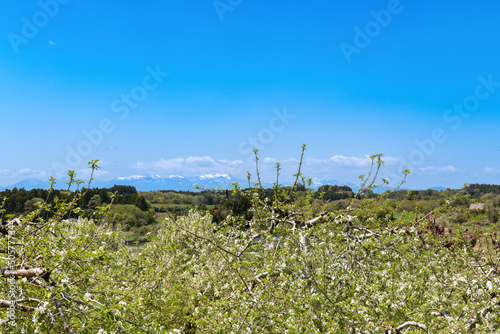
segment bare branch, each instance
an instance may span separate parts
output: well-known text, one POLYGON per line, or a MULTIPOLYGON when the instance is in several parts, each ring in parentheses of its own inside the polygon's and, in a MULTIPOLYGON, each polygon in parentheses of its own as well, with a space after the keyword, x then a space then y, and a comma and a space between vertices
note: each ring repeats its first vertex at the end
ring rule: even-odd
POLYGON ((395 329, 396 331, 396 333, 400 333, 401 331, 407 327, 413 326, 421 329, 427 333, 428 333, 428 331, 425 325, 414 321, 408 321, 399 326, 395 329))
POLYGON ((27 300, 23 299, 18 301, 11 301, 0 299, 0 307, 3 308, 10 308, 13 306, 17 308, 18 308, 24 312, 33 312, 37 309, 36 308, 28 306, 22 304, 18 304, 18 302, 23 302, 23 301, 27 302, 34 301, 36 300, 27 300))
POLYGON ((283 273, 289 274, 289 275, 293 274, 292 270, 288 268, 283 268, 285 269, 277 270, 276 271, 271 273, 267 272, 262 273, 255 276, 254 277, 254 281, 251 282, 250 285, 249 289, 251 290, 253 289, 255 285, 255 281, 256 281, 262 284, 262 282, 261 280, 268 277, 277 277, 281 275, 283 273))
POLYGON ((63 321, 64 327, 67 334, 72 334, 71 329, 67 321, 62 308, 60 304, 59 299, 56 297, 54 297, 54 300, 56 307, 58 310, 60 314, 63 321))
POLYGON ((45 272, 43 268, 22 269, 16 270, 6 270, 6 268, 2 268, 1 272, 2 276, 7 277, 21 277, 30 278, 34 277, 43 276, 45 272))

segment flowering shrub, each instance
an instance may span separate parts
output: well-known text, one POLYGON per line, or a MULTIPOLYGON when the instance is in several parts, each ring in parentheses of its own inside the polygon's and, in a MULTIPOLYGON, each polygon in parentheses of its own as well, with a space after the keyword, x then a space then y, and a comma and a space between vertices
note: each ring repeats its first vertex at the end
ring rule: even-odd
POLYGON ((391 220, 390 210, 384 215, 374 215, 380 207, 389 208, 384 198, 363 197, 363 192, 374 188, 376 175, 383 162, 379 156, 373 156, 374 170, 364 177, 358 198, 365 198, 355 205, 353 201, 333 212, 317 211, 312 194, 296 199, 295 190, 301 179, 300 166, 292 189, 282 188, 276 179, 274 198, 266 198, 260 186, 259 171, 253 188, 241 190, 236 183, 232 191, 251 197, 253 214, 251 218, 229 216, 221 223, 213 223, 212 216, 193 210, 186 216, 165 220, 163 226, 140 253, 133 253, 123 245, 123 239, 106 224, 106 208, 97 208, 100 220, 65 221, 68 211, 76 209, 72 203, 60 203, 53 218, 45 220, 34 212, 2 227, 1 249, 4 256, 1 261, 3 281, 1 286, 2 328, 10 333, 278 333, 500 333, 499 271, 498 235, 446 229, 435 222, 439 209, 412 221, 391 220))

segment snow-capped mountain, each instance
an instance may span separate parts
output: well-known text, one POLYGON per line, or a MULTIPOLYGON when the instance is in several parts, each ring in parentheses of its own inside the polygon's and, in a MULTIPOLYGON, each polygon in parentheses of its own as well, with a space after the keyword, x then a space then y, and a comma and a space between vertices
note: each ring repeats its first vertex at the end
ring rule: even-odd
MULTIPOLYGON (((120 177, 106 181, 99 180, 95 180, 91 183, 91 187, 102 188, 110 188, 116 185, 126 185, 133 186, 138 190, 142 191, 161 190, 192 191, 197 187, 209 189, 214 188, 227 189, 231 188, 233 183, 238 182, 241 188, 248 186, 248 181, 235 178, 228 174, 215 174, 204 174, 199 176, 191 177, 176 175, 161 176, 157 175, 148 176, 142 175, 135 175, 120 177)), ((0 190, 18 188, 24 188, 27 190, 37 188, 48 189, 49 182, 36 179, 26 179, 13 185, 1 188, 0 190)), ((314 179, 312 187, 316 189, 323 184, 342 184, 336 181, 314 179)), ((68 178, 56 179, 55 189, 67 189, 68 178)), ((269 188, 274 185, 270 182, 263 182, 263 187, 269 188)), ((289 183, 284 184, 289 186, 289 183)), ((73 190, 76 187, 72 186, 73 190)))
MULTIPOLYGON (((106 181, 96 180, 92 181, 91 187, 102 188, 110 188, 116 185, 126 185, 133 186, 138 190, 142 191, 161 190, 192 191, 197 186, 204 188, 219 188, 226 189, 231 188, 233 182, 239 181, 226 174, 204 174, 204 175, 193 177, 187 177, 176 175, 163 176, 157 175, 150 176, 136 175, 121 177, 106 181)), ((26 190, 38 188, 45 189, 49 188, 49 182, 36 179, 26 179, 15 184, 5 187, 0 188, 0 190, 18 188, 25 188, 26 190)), ((56 180, 55 189, 67 189, 68 178, 56 180)), ((76 188, 73 184, 72 189, 76 188)))
POLYGON ((138 190, 142 191, 161 190, 192 191, 197 186, 204 188, 219 188, 226 189, 230 188, 232 183, 238 181, 225 174, 207 174, 199 176, 193 177, 188 177, 177 175, 162 176, 158 175, 150 176, 136 175, 125 177, 121 177, 107 181, 94 181, 92 186, 102 188, 109 188, 115 185, 128 185, 133 186, 138 190))
MULTIPOLYGON (((126 185, 133 186, 140 191, 164 190, 187 191, 191 191, 195 190, 195 186, 206 189, 227 189, 231 188, 233 183, 238 182, 240 187, 246 188, 249 181, 235 178, 228 174, 203 174, 203 175, 192 177, 177 175, 162 176, 158 175, 147 176, 143 175, 135 175, 120 177, 106 181, 95 180, 91 183, 91 187, 102 188, 110 188, 116 185, 126 185)), ((22 188, 27 190, 40 188, 41 189, 49 189, 49 181, 43 181, 38 179, 30 178, 6 187, 0 187, 0 191, 7 189, 22 188)), ((359 186, 351 183, 345 183, 335 180, 313 178, 311 187, 316 190, 323 185, 344 185, 349 186, 355 193, 359 188, 359 186)), ((54 188, 59 189, 67 189, 68 178, 57 179, 54 188)), ((375 188, 375 192, 379 193, 393 189, 389 187, 375 188)), ((263 182, 262 187, 269 188, 273 187, 272 182, 263 182)), ((290 185, 294 182, 284 182, 283 185, 290 185)), ((71 189, 75 189, 75 184, 71 189)), ((83 186, 87 186, 86 182, 83 186)))

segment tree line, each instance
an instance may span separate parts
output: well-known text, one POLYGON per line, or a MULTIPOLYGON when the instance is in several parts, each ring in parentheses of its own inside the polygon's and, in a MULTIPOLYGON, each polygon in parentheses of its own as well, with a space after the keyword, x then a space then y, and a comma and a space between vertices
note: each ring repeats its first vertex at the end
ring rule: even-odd
POLYGON ((56 200, 70 200, 74 198, 77 193, 83 194, 79 198, 77 204, 84 214, 87 214, 98 206, 103 205, 110 204, 112 195, 115 194, 113 204, 131 204, 136 206, 143 211, 147 211, 150 207, 144 196, 138 193, 135 187, 129 186, 116 185, 110 188, 92 188, 88 189, 84 188, 76 192, 71 193, 67 191, 54 189, 49 191, 45 189, 33 189, 29 190, 14 188, 12 190, 8 189, 0 192, 0 198, 6 198, 3 207, 5 214, 25 214, 32 211, 36 202, 48 203, 52 203, 56 200))
MULTIPOLYGON (((0 198, 6 198, 3 207, 6 215, 14 215, 25 214, 32 211, 41 203, 54 203, 54 201, 71 200, 77 193, 81 193, 77 203, 80 213, 71 213, 70 218, 82 217, 91 218, 97 208, 113 203, 110 216, 110 222, 114 224, 121 224, 126 230, 134 227, 138 228, 155 222, 155 217, 160 213, 170 213, 174 215, 186 215, 191 208, 196 208, 210 213, 215 223, 221 222, 229 215, 241 217, 249 221, 252 217, 250 197, 234 194, 229 190, 176 191, 168 190, 143 192, 137 190, 134 186, 120 185, 115 185, 110 188, 84 188, 74 192, 59 190, 34 189, 28 190, 15 188, 5 190, 0 192, 0 198)), ((308 191, 316 201, 337 203, 336 208, 345 200, 361 196, 348 186, 332 185, 322 185, 315 191, 308 191)), ((395 200, 412 200, 434 201, 443 200, 445 194, 452 195, 460 190, 450 189, 443 191, 428 189, 415 191, 399 190, 390 193, 386 197, 395 200)), ((500 185, 480 184, 471 184, 464 189, 471 199, 480 199, 486 194, 500 194, 500 185)), ((275 188, 258 189, 261 198, 275 198, 275 188)), ((296 198, 304 197, 308 190, 304 184, 298 184, 296 188, 296 198)), ((379 196, 371 190, 360 195, 366 198, 375 198, 379 196)), ((459 205, 468 203, 454 203, 459 205)))

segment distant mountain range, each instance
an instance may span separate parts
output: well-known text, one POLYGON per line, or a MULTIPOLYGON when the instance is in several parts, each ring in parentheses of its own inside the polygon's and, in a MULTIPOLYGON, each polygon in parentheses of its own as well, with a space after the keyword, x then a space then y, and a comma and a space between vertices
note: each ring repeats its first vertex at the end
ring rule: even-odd
MULTIPOLYGON (((203 188, 221 188, 225 189, 230 188, 233 182, 239 182, 226 174, 205 174, 197 177, 186 177, 177 175, 165 176, 153 175, 155 176, 147 176, 137 175, 125 177, 120 177, 107 181, 95 180, 91 182, 91 187, 102 188, 109 188, 115 185, 128 185, 133 186, 138 190, 142 191, 163 190, 192 191, 196 185, 203 188)), ((6 187, 0 187, 0 190, 11 189, 15 187, 20 188, 25 188, 26 190, 38 188, 49 189, 49 181, 42 181, 38 179, 29 178, 6 187)), ((66 178, 56 180, 55 189, 67 189, 68 178, 66 178)), ((73 184, 72 188, 76 187, 73 184)))
MULTIPOLYGON (((248 181, 232 177, 227 174, 204 174, 204 175, 193 177, 187 177, 176 175, 164 176, 156 175, 150 176, 136 175, 125 177, 119 177, 115 179, 104 181, 94 180, 90 186, 100 188, 110 188, 116 185, 126 185, 133 186, 140 191, 166 190, 185 191, 193 191, 196 186, 208 189, 214 188, 225 189, 231 188, 234 182, 238 182, 241 187, 246 187, 248 181)), ((50 182, 32 178, 29 178, 6 187, 0 187, 0 191, 7 189, 22 188, 27 190, 34 189, 48 189, 50 182)), ((351 183, 344 183, 334 180, 313 178, 312 188, 317 189, 323 185, 344 185, 348 186, 356 192, 360 187, 351 183)), ((66 189, 67 185, 68 179, 58 179, 55 185, 55 189, 66 189)), ((380 193, 394 188, 389 187, 375 188, 375 192, 380 193)), ((263 188, 271 188, 273 183, 263 183, 263 188)), ((444 190, 447 188, 439 187, 432 187, 433 190, 444 190)), ((285 183, 286 186, 292 183, 285 183)))
POLYGON ((219 188, 226 189, 231 188, 233 182, 240 182, 232 178, 227 174, 204 174, 204 175, 193 177, 186 177, 177 175, 163 176, 156 175, 152 176, 146 176, 138 175, 126 177, 121 177, 107 181, 96 181, 94 185, 95 187, 104 188, 109 188, 116 184, 117 185, 128 185, 133 186, 138 190, 143 191, 162 190, 193 191, 196 185, 202 188, 219 188))
POLYGON ((24 188, 27 190, 36 189, 48 189, 49 185, 49 181, 43 181, 38 179, 32 178, 27 178, 10 186, 4 187, 0 187, 0 191, 2 191, 6 189, 14 189, 12 188, 16 187, 19 189, 24 188))

